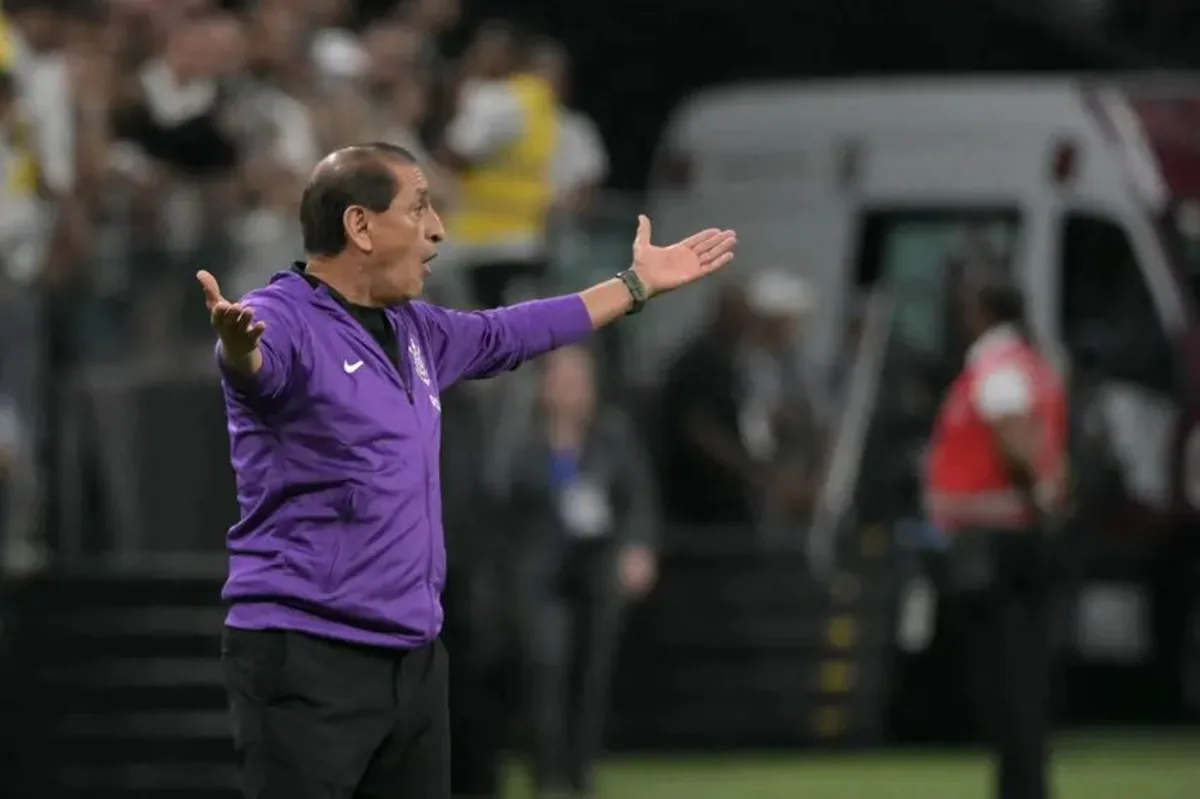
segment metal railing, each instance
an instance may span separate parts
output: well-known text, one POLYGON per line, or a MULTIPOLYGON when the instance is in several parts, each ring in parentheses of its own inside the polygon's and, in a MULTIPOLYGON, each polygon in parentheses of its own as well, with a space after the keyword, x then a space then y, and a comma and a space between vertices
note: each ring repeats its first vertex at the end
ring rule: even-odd
POLYGON ((866 307, 862 334, 856 348, 848 389, 837 426, 832 450, 809 533, 808 554, 812 572, 823 578, 831 577, 837 565, 837 548, 839 535, 847 526, 854 507, 855 495, 862 466, 862 457, 878 401, 892 327, 892 303, 883 291, 876 289, 869 298, 866 307))

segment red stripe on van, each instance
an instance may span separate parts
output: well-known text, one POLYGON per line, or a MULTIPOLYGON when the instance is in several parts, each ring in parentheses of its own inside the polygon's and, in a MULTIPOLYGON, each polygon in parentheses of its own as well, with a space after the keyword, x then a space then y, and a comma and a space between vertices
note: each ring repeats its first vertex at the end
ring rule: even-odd
POLYGON ((1185 98, 1165 96, 1135 96, 1129 97, 1129 106, 1141 125, 1144 136, 1158 163, 1162 179, 1172 197, 1200 199, 1200 98, 1185 98))

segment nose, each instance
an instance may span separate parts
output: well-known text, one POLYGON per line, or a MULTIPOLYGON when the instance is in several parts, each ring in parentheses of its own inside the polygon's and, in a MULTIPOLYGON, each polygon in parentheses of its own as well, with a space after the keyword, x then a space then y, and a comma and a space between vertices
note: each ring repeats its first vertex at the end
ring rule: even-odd
POLYGON ((432 213, 427 221, 426 234, 427 239, 433 243, 439 243, 444 240, 445 232, 444 226, 440 217, 436 210, 430 209, 432 213))

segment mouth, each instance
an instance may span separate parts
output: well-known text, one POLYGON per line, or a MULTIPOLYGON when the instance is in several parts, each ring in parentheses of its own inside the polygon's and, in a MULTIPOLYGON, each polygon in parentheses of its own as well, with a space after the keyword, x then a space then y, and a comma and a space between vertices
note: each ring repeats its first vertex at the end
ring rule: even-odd
POLYGON ((437 258, 437 253, 433 252, 422 260, 424 276, 428 276, 432 274, 431 262, 437 258))

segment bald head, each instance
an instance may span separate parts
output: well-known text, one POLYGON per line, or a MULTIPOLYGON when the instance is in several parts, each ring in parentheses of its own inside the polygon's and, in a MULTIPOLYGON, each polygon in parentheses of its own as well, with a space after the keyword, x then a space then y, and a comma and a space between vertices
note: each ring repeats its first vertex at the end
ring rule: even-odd
POLYGON ((335 151, 324 158, 314 169, 302 196, 300 214, 305 250, 309 255, 330 256, 341 253, 348 244, 343 219, 348 208, 359 206, 375 213, 385 212, 401 188, 395 170, 396 165, 413 165, 418 161, 411 152, 400 146, 383 142, 376 142, 349 146, 335 151))

